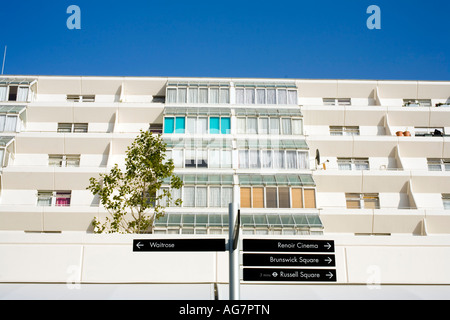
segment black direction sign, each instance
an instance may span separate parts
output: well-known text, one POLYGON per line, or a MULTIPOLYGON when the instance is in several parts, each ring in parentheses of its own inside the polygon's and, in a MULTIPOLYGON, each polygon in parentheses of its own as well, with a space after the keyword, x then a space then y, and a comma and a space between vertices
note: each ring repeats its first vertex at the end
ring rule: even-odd
POLYGON ((174 252, 181 251, 226 251, 225 239, 143 239, 141 240, 133 240, 133 252, 142 252, 165 251, 170 251, 174 252))
POLYGON ((293 239, 295 240, 280 239, 276 240, 272 239, 243 239, 243 251, 268 252, 323 252, 330 253, 334 252, 334 241, 330 240, 305 240, 293 239))
POLYGON ((305 267, 335 267, 335 258, 334 254, 294 254, 296 253, 288 254, 267 254, 243 253, 243 266, 262 266, 305 267))
POLYGON ((336 282, 336 270, 332 269, 301 269, 279 268, 243 268, 243 281, 278 281, 301 282, 336 282))

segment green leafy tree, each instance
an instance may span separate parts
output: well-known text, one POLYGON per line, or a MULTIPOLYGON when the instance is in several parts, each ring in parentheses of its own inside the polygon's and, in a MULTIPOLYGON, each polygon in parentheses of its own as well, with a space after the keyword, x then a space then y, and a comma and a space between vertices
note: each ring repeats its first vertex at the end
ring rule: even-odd
POLYGON ((165 211, 164 203, 168 205, 172 204, 177 206, 181 205, 181 199, 172 200, 171 190, 181 188, 182 182, 180 178, 173 174, 174 166, 172 159, 165 160, 166 145, 160 135, 154 135, 147 131, 141 130, 140 134, 126 151, 125 171, 121 170, 117 164, 110 170, 109 174, 100 174, 100 178, 90 178, 90 185, 86 188, 99 197, 101 203, 111 215, 106 217, 104 221, 100 221, 97 217, 93 220, 94 232, 99 233, 146 233, 151 232, 153 221, 164 215, 165 211), (170 188, 161 188, 164 181, 170 181, 170 188))

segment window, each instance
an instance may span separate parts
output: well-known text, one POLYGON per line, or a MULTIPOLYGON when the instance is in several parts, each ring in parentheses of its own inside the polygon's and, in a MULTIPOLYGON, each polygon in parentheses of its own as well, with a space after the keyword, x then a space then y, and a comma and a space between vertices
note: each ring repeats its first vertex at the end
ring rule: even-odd
POLYGON ((350 193, 346 193, 345 196, 346 196, 346 200, 347 208, 350 209, 379 209, 379 198, 378 194, 368 194, 350 193))
POLYGON ((428 171, 450 171, 450 159, 436 159, 428 158, 427 161, 428 167, 428 171))
POLYGON ((403 99, 403 106, 408 107, 431 107, 431 99, 403 99))
POLYGON ((258 134, 272 134, 277 135, 281 134, 286 135, 302 135, 303 132, 302 119, 292 118, 277 118, 273 117, 269 118, 263 117, 237 117, 237 133, 258 134))
POLYGON ((0 101, 11 101, 24 102, 28 101, 28 95, 29 87, 27 86, 23 86, 12 85, 8 86, 0 86, 0 101))
POLYGON ((444 128, 442 127, 415 127, 415 136, 435 136, 442 137, 444 134, 444 128))
POLYGON ((242 208, 316 208, 315 197, 315 189, 290 187, 265 187, 260 186, 256 187, 240 187, 240 204, 242 208))
POLYGON ((330 126, 330 135, 333 136, 353 135, 360 135, 360 133, 359 126, 330 126))
POLYGON ((208 127, 210 134, 231 134, 231 127, 230 117, 209 117, 209 127, 208 124, 208 117, 164 117, 164 134, 171 134, 175 133, 182 134, 186 133, 189 134, 204 134, 208 133, 208 127))
MULTIPOLYGON (((232 187, 212 186, 185 186, 182 188, 182 207, 218 207, 227 208, 232 201, 232 187)), ((180 193, 176 195, 172 194, 174 200, 178 199, 181 195, 180 193)))
POLYGON ((177 103, 204 104, 208 103, 211 104, 229 104, 229 84, 224 84, 224 83, 215 85, 197 84, 191 83, 193 84, 176 85, 176 87, 171 87, 167 88, 166 103, 177 103))
POLYGON ((17 128, 18 119, 17 115, 1 114, 0 115, 0 132, 16 132, 17 128))
POLYGON ((272 168, 277 169, 308 169, 309 166, 308 155, 307 151, 287 150, 239 150, 239 169, 246 169, 272 168))
POLYGON ((149 129, 150 133, 157 134, 162 134, 163 130, 163 125, 161 124, 151 123, 149 129))
POLYGON ((69 102, 95 102, 95 95, 77 95, 69 94, 66 96, 66 100, 69 102))
POLYGON ((37 196, 37 205, 40 206, 70 206, 71 198, 71 191, 38 191, 37 196))
POLYGON ((49 160, 48 162, 50 167, 79 167, 80 165, 80 155, 49 155, 49 160))
POLYGON ((239 85, 238 83, 236 90, 236 104, 267 104, 290 105, 297 105, 297 89, 291 89, 281 88, 277 89, 256 87, 248 88, 242 88, 248 85, 239 85))
POLYGON ((323 104, 326 105, 345 105, 343 106, 351 105, 351 98, 323 98, 323 104))
POLYGON ((442 194, 442 198, 444 210, 450 210, 450 194, 442 194))
POLYGON ((339 158, 337 159, 338 165, 338 169, 341 170, 369 170, 369 159, 367 158, 339 158))
POLYGON ((87 133, 88 131, 88 123, 58 123, 58 127, 57 132, 60 133, 87 133))

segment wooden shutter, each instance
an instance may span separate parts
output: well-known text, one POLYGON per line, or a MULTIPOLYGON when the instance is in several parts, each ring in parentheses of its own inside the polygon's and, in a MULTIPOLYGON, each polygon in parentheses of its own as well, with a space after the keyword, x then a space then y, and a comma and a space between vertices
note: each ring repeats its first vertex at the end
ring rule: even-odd
POLYGON ((266 187, 266 207, 269 208, 277 208, 277 188, 272 187, 268 187, 267 189, 266 187))
POLYGON ((260 187, 258 188, 253 188, 253 208, 264 208, 264 188, 260 187))
POLYGON ((243 208, 250 208, 251 206, 251 188, 245 188, 241 187, 240 190, 240 206, 243 208))
POLYGON ((279 208, 290 208, 289 187, 281 187, 278 189, 279 195, 279 208))
POLYGON ((292 188, 292 207, 295 208, 303 208, 302 189, 300 188, 292 188))
POLYGON ((316 208, 315 193, 315 189, 304 189, 305 204, 305 208, 316 208))

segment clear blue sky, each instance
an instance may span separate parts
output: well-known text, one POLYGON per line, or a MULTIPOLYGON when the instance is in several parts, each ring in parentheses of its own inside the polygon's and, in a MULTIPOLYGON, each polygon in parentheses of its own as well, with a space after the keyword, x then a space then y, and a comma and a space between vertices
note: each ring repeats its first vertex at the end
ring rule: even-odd
POLYGON ((122 1, 72 0, 36 1, 24 0, 20 1, 2 1, 0 8, 0 51, 3 58, 4 45, 8 45, 5 74, 133 76, 228 77, 364 79, 430 80, 450 80, 450 0, 411 1, 399 0, 386 0, 244 1, 222 1, 134 0, 122 1), (67 7, 74 4, 81 8, 81 30, 70 30, 66 27, 67 7), (365 24, 370 15, 365 11, 372 3, 381 7, 381 30, 369 30, 365 24))

